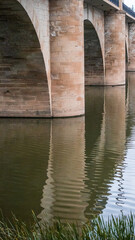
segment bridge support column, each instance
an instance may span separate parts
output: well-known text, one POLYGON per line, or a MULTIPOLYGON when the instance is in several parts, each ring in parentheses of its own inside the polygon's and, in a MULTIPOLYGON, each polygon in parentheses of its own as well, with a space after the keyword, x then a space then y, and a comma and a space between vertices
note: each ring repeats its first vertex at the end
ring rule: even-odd
POLYGON ((106 12, 105 17, 105 85, 120 85, 125 84, 125 15, 124 11, 113 11, 109 12, 106 12))
POLYGON ((119 0, 119 6, 120 10, 123 10, 123 0, 119 0))
POLYGON ((129 23, 129 61, 127 69, 127 71, 133 71, 134 73, 135 69, 135 23, 131 23, 130 25, 129 23))
POLYGON ((52 111, 53 117, 60 117, 75 116, 84 114, 84 48, 83 44, 84 40, 83 25, 83 0, 75 1, 77 0, 50 0, 50 23, 51 45, 50 43, 51 51, 51 77, 52 81, 51 85, 52 91, 52 111))

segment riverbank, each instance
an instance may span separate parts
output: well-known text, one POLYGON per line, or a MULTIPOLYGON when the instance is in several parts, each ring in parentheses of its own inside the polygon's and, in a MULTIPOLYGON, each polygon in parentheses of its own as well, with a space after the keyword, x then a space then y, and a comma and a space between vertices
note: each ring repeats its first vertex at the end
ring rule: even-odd
POLYGON ((4 217, 0 222, 0 240, 113 240, 117 239, 124 240, 131 240, 135 239, 134 224, 135 220, 135 216, 131 214, 127 216, 122 215, 117 218, 112 216, 106 223, 103 218, 99 217, 95 219, 90 223, 85 224, 81 227, 76 224, 65 224, 59 221, 54 221, 51 226, 47 224, 40 225, 37 219, 33 213, 33 218, 34 222, 31 226, 27 226, 24 222, 20 221, 14 216, 13 216, 11 221, 5 221, 4 217))

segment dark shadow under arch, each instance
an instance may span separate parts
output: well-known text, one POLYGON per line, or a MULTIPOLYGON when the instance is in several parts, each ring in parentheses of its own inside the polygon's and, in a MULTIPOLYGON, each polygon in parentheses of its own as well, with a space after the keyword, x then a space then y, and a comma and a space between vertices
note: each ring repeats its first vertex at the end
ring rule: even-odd
POLYGON ((94 27, 92 24, 89 20, 85 20, 84 23, 84 39, 85 57, 85 85, 103 85, 104 83, 104 68, 102 52, 100 42, 98 36, 94 27))
POLYGON ((32 23, 24 9, 21 5, 17 0, 0 0, 0 116, 25 117, 36 117, 34 116, 43 117, 50 116, 50 110, 49 95, 47 78, 43 56, 41 50, 39 41, 32 23))
POLYGON ((126 67, 126 71, 128 71, 128 63, 129 63, 128 50, 127 43, 125 41, 125 53, 126 67))

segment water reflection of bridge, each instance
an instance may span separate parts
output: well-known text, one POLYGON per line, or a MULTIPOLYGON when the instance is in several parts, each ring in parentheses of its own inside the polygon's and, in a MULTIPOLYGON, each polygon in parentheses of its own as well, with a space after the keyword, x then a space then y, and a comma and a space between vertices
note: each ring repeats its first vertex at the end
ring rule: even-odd
POLYGON ((127 137, 129 138, 131 136, 133 127, 134 127, 135 121, 135 105, 134 107, 135 99, 135 95, 134 91, 135 83, 135 74, 133 72, 129 72, 127 76, 128 80, 127 95, 127 105, 126 103, 127 107, 127 137))
POLYGON ((50 220, 55 217, 58 217, 70 220, 78 220, 83 221, 95 214, 99 214, 105 209, 116 172, 119 165, 123 165, 124 156, 126 148, 126 136, 131 136, 134 123, 134 83, 132 74, 130 74, 130 84, 128 88, 127 101, 124 87, 112 87, 102 88, 90 87, 86 88, 86 118, 82 117, 78 118, 45 120, 0 120, 0 129, 1 133, 0 144, 0 152, 1 156, 0 167, 1 171, 0 186, 1 197, 0 198, 0 205, 7 216, 10 210, 15 212, 24 219, 28 219, 29 209, 34 209, 36 213, 42 220, 50 220), (130 117, 126 114, 130 112, 130 117))
POLYGON ((123 161, 125 146, 125 109, 125 87, 113 88, 104 88, 86 88, 87 109, 86 124, 84 118, 80 118, 63 120, 56 120, 52 121, 51 139, 50 148, 50 154, 48 168, 48 178, 43 190, 43 196, 41 203, 43 210, 39 216, 44 222, 44 219, 50 220, 54 217, 58 217, 70 220, 78 220, 85 221, 87 217, 91 217, 92 215, 101 213, 107 202, 110 187, 114 178, 115 172, 118 165, 123 161))

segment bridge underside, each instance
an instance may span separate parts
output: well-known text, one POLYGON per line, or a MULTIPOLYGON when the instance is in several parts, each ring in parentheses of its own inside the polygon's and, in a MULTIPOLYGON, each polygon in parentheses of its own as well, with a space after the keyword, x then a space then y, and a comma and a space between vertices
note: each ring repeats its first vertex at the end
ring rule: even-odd
POLYGON ((85 58, 85 85, 104 85, 104 73, 103 58, 100 44, 97 33, 96 32, 92 24, 87 20, 85 20, 84 23, 84 40, 85 58))
POLYGON ((40 116, 50 116, 49 97, 47 78, 45 68, 45 66, 39 42, 33 26, 28 16, 21 5, 17 1, 13 0, 5 0, 7 1, 0 0, 0 116, 14 116, 18 117, 21 116, 25 117, 40 116))

